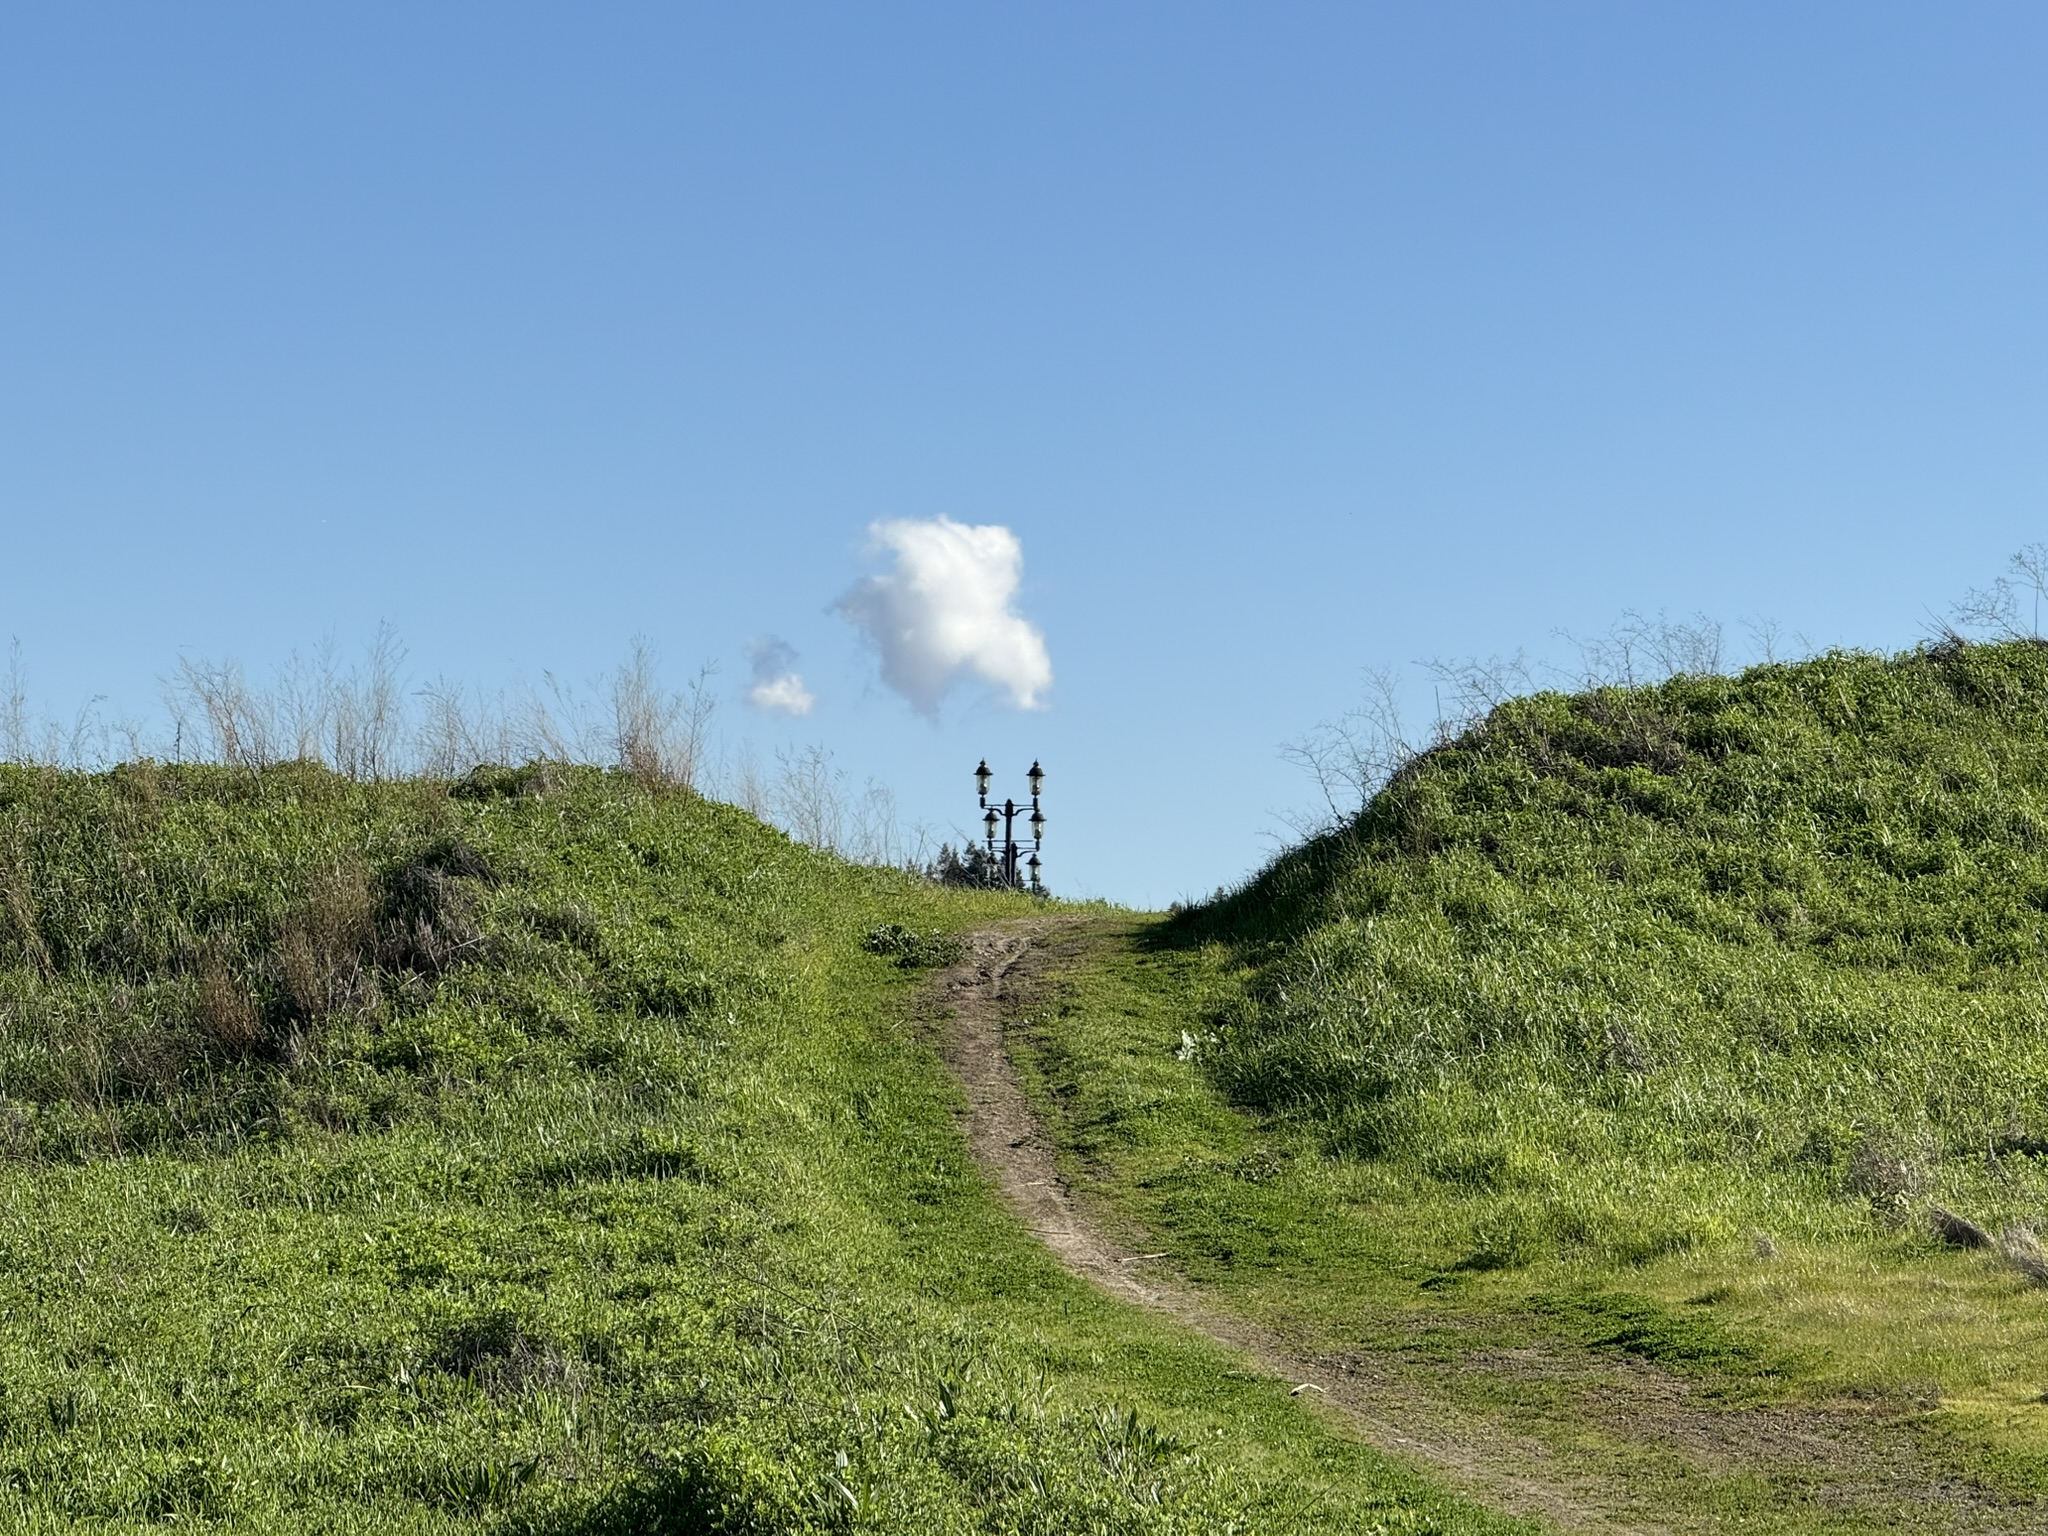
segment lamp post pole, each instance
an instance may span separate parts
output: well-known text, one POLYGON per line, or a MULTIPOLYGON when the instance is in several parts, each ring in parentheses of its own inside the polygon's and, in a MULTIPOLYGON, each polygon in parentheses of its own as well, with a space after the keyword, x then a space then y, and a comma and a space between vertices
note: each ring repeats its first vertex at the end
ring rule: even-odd
POLYGON ((1042 892, 1040 849, 1046 821, 1039 800, 1044 775, 1038 762, 1034 761, 1027 775, 1031 796, 1028 823, 1033 843, 1028 859, 1021 860, 1023 851, 1016 837, 1015 821, 1023 810, 1013 799, 1005 799, 1000 809, 989 804, 988 793, 993 776, 984 758, 978 765, 975 775, 990 859, 1000 859, 1000 884, 1013 889, 1024 885, 1023 871, 1029 870, 1028 888, 1035 893, 1042 892), (1000 852, 997 843, 998 821, 1003 826, 1000 852))

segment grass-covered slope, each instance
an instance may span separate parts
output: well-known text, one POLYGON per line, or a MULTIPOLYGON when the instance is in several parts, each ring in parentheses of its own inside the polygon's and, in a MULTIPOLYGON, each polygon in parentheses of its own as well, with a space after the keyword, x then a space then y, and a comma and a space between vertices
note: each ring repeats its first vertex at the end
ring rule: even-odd
POLYGON ((251 773, 136 765, 96 777, 0 767, 0 1529, 128 1529, 168 1522, 249 1530, 619 1532, 1119 1532, 1498 1529, 1320 1430, 1275 1386, 1068 1281, 999 1208, 967 1162, 949 1085, 911 1005, 945 932, 1024 910, 1021 898, 944 891, 814 854, 732 809, 587 770, 482 771, 461 783, 354 784, 308 766, 251 773))
POLYGON ((1458 739, 1411 762, 1351 824, 1289 852, 1240 891, 1176 924, 1176 940, 1219 942, 1247 971, 1241 1000, 1219 1011, 1203 1059, 1237 1101, 1303 1122, 1332 1150, 1365 1157, 1435 1213, 1410 1239, 1475 1270, 1552 1255, 1628 1264, 1765 1229, 1783 1236, 1853 1233, 1938 1201, 1991 1228, 2048 1217, 2048 648, 1950 644, 1893 658, 1839 653, 1742 674, 1511 700, 1458 739))

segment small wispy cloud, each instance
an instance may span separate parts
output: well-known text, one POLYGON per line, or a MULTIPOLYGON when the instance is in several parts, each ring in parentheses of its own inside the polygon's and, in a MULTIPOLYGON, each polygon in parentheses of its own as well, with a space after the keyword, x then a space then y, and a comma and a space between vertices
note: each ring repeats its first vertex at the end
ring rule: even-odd
POLYGON ((749 642, 747 649, 753 679, 746 696, 749 703, 762 710, 799 716, 809 714, 816 700, 794 668, 798 653, 786 642, 772 635, 749 642))
POLYGON ((1016 709, 1038 709, 1053 680, 1050 660, 1042 633, 1011 607, 1022 573, 1022 544, 1008 528, 998 525, 969 526, 944 517, 930 520, 891 520, 870 526, 874 545, 895 555, 894 569, 862 580, 841 599, 837 610, 864 632, 879 654, 884 681, 922 713, 934 714, 941 700, 962 676, 970 673, 998 687, 1016 709))

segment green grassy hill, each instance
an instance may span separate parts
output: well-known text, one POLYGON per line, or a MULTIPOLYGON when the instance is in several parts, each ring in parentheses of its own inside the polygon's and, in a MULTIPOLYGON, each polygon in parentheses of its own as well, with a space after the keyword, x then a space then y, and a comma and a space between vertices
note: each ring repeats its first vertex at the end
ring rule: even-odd
POLYGON ((1322 1359, 1351 1362, 1474 1424, 1539 1477, 1589 1468, 1608 1481, 1585 1497, 1629 1526, 1835 1532, 2035 1528, 2048 1512, 2048 1265, 2034 1230, 2048 1234, 2048 646, 1948 644, 1893 658, 1841 653, 1744 673, 1516 699, 1405 767, 1348 823, 1290 850, 1238 890, 1166 919, 1108 918, 1066 941, 1061 973, 1017 1023, 1036 1102, 1062 1142, 1071 1176, 1132 1245, 1159 1252, 1213 1298, 1322 1359))
POLYGON ((1308 1122, 1331 1147, 1393 1166, 1436 1191, 1467 1266, 1509 1266, 1561 1252, 1628 1264, 1765 1230, 1784 1237, 1839 1235, 1938 1201, 1992 1228, 2048 1217, 2048 648, 2025 644, 1939 647, 1894 658, 1847 654, 1647 687, 1522 697, 1403 769, 1352 823, 1289 853, 1236 894, 1183 920, 1183 935, 1224 942, 1250 971, 1243 999, 1219 1019, 1211 1069, 1237 1101, 1308 1122))
POLYGON ((812 853, 733 809, 588 769, 481 770, 464 781, 360 785, 307 765, 251 772, 141 764, 94 776, 0 766, 0 1528, 530 1532, 1130 1532, 1504 1529, 1328 1433, 1275 1383, 1067 1279, 999 1207, 969 1162, 917 994, 953 931, 1024 912, 1023 898, 948 891, 812 853))
MULTIPOLYGON (((594 769, 480 770, 466 780, 360 785, 306 764, 255 771, 136 764, 96 776, 0 766, 0 1529, 219 1529, 524 1533, 1494 1531, 1508 1528, 1364 1451, 1230 1355, 1071 1281, 1003 1209, 967 1157, 924 983, 964 931, 1035 910, 1023 898, 945 889, 816 854, 733 809, 594 769)), ((1521 698, 1405 768, 1351 823, 1290 852, 1227 898, 1167 920, 1078 914, 1049 941, 1064 956, 1010 1022, 1037 1100, 1102 1218, 1312 1359, 1361 1361, 1551 1466, 1601 1465, 1607 1508, 1648 1519, 1677 1502, 1759 1531, 1937 1529, 1946 1506, 1876 1476, 1895 1464, 2022 1521, 2048 1507, 2048 1265, 2029 1231, 2048 1222, 2048 647, 2016 644, 1815 660, 1647 687, 1521 698), (1709 1464, 1682 1445, 1673 1409, 1712 1444, 1714 1413, 1808 1413, 1814 1433, 1851 1436, 1836 1473, 1709 1464), (1855 1439, 1866 1408, 1912 1441, 1855 1439)))

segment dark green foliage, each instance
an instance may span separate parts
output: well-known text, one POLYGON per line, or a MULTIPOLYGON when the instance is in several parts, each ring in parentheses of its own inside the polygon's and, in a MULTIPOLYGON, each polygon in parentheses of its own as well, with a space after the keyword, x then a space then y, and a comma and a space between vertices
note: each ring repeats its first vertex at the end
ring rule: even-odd
POLYGON ((1680 1373, 1724 1382, 1778 1374, 1778 1368, 1752 1343, 1734 1336, 1705 1311, 1675 1312, 1649 1299, 1626 1293, 1582 1292, 1540 1299, 1535 1310, 1597 1350, 1610 1350, 1652 1361, 1680 1373))
POLYGON ((884 923, 873 928, 863 937, 863 946, 869 953, 892 957, 905 969, 938 968, 957 963, 965 953, 964 945, 957 936, 937 930, 918 932, 897 923, 884 923))
POLYGON ((519 767, 480 765, 448 787, 450 796, 458 800, 484 801, 506 798, 539 797, 559 792, 568 780, 571 771, 567 764, 538 761, 519 767))
POLYGON ((957 853, 950 844, 942 845, 927 872, 929 878, 945 886, 973 888, 988 888, 1002 884, 1002 863, 981 844, 970 840, 957 853))

